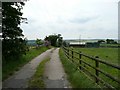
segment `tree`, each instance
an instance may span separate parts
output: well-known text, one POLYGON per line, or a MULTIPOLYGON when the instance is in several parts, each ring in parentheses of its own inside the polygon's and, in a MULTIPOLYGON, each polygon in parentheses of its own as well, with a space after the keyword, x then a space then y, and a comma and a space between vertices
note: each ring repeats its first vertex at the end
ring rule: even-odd
POLYGON ((39 46, 43 44, 43 43, 41 39, 37 39, 36 42, 37 45, 39 46))
POLYGON ((57 46, 56 43, 56 42, 58 38, 58 36, 56 35, 50 35, 48 38, 48 42, 49 40, 52 46, 57 46))
POLYGON ((54 35, 52 35, 46 36, 44 40, 48 40, 51 44, 53 46, 57 46, 59 42, 59 46, 62 45, 62 39, 61 34, 56 35, 55 33, 54 35))
POLYGON ((65 41, 64 40, 62 44, 64 45, 62 46, 69 47, 69 42, 65 41))
POLYGON ((61 37, 61 34, 58 34, 57 45, 58 46, 60 47, 61 46, 63 41, 63 37, 61 37))
POLYGON ((98 40, 99 45, 100 43, 104 43, 106 41, 102 40, 98 40))
POLYGON ((3 59, 7 60, 8 59, 9 61, 10 57, 18 58, 23 54, 25 54, 27 50, 26 43, 26 39, 25 39, 23 34, 22 33, 22 29, 20 27, 21 22, 25 22, 26 18, 23 18, 22 16, 23 12, 22 14, 21 9, 23 9, 23 6, 26 5, 22 2, 2 2, 2 39, 3 49, 2 53, 3 55, 3 59))
POLYGON ((107 44, 117 44, 117 42, 112 39, 106 39, 107 44))
POLYGON ((63 41, 63 46, 65 46, 66 48, 67 44, 66 41, 63 41))

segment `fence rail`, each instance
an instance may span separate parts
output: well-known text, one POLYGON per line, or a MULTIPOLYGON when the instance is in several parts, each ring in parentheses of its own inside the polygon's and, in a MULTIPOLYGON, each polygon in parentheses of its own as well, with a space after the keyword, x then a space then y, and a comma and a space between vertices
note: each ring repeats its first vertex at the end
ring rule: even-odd
POLYGON ((120 85, 120 78, 116 77, 115 77, 104 71, 99 68, 101 63, 102 64, 103 64, 109 67, 111 67, 119 71, 117 72, 120 72, 120 66, 110 63, 106 62, 106 61, 99 58, 98 56, 94 57, 81 53, 83 52, 78 52, 68 47, 62 46, 63 50, 64 50, 65 54, 70 61, 75 65, 77 66, 78 70, 82 71, 88 75, 88 74, 93 77, 95 81, 98 85, 100 83, 102 84, 108 88, 114 89, 117 88, 111 85, 110 84, 99 77, 100 73, 101 73, 107 77, 108 78, 114 81, 118 84, 119 87, 120 85), (92 65, 87 62, 81 58, 83 57, 83 56, 90 59, 91 60, 95 62, 95 65, 92 65), (94 74, 88 70, 84 65, 83 67, 83 64, 88 66, 89 67, 90 67, 95 70, 95 73, 94 74), (78 54, 79 57, 76 57, 75 54, 78 54), (79 63, 75 61, 78 60, 79 62, 79 63), (77 60, 74 60, 75 59, 77 60))

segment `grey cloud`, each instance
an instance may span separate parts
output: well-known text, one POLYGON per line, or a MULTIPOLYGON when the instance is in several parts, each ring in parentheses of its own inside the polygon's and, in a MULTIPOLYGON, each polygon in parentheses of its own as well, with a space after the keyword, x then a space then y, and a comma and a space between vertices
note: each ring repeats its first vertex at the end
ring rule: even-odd
MULTIPOLYGON (((102 38, 111 37, 118 37, 116 36, 115 36, 117 32, 117 29, 113 27, 117 27, 117 17, 117 4, 111 3, 107 3, 109 4, 102 2, 105 0, 98 0, 94 5, 94 2, 92 2, 96 0, 89 1, 92 3, 85 3, 84 4, 85 0, 81 0, 80 2, 84 2, 76 4, 77 2, 70 0, 72 1, 69 5, 66 3, 69 3, 65 1, 64 5, 62 7, 64 8, 61 8, 61 4, 57 7, 54 6, 55 0, 46 0, 50 3, 45 3, 47 2, 43 0, 38 0, 37 4, 35 0, 30 0, 28 4, 28 1, 25 6, 23 11, 24 15, 24 17, 28 18, 28 24, 26 25, 22 25, 23 30, 25 35, 29 39, 35 39, 38 37, 43 38, 47 35, 55 33, 60 33, 62 34, 64 38, 78 38, 80 34, 83 37, 81 38, 86 38, 90 37, 99 38, 104 37, 102 38), (100 1, 101 3, 98 2, 100 1), (72 8, 70 7, 73 6, 72 8), (101 6, 102 4, 102 8, 101 6)), ((63 0, 59 2, 64 2, 64 0, 63 0)), ((59 5, 59 4, 57 1, 56 3, 59 5)))

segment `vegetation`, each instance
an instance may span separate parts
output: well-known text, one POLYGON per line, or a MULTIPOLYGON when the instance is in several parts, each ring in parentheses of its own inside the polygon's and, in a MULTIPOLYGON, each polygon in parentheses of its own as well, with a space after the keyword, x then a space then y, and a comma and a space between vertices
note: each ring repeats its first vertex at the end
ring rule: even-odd
POLYGON ((103 47, 114 47, 118 48, 119 45, 120 47, 120 44, 111 44, 101 43, 100 46, 103 47))
POLYGON ((57 42, 56 42, 58 47, 60 47, 62 44, 63 39, 62 41, 63 37, 61 37, 61 34, 58 34, 58 38, 57 42))
POLYGON ((19 57, 19 60, 16 60, 12 61, 14 60, 9 60, 7 63, 3 62, 2 66, 3 64, 2 69, 2 79, 4 80, 14 73, 16 71, 20 69, 20 67, 27 63, 35 57, 48 49, 49 48, 43 47, 41 47, 37 49, 30 49, 30 51, 25 54, 27 55, 23 55, 20 59, 19 57))
POLYGON ((104 43, 106 41, 102 40, 98 40, 98 43, 104 43))
POLYGON ((37 39, 36 42, 36 43, 38 47, 43 44, 43 41, 41 39, 37 39))
POLYGON ((54 35, 52 35, 46 36, 44 40, 47 41, 48 41, 52 44, 51 45, 56 47, 57 46, 61 46, 62 44, 62 39, 61 34, 56 35, 55 33, 54 35))
POLYGON ((112 39, 106 39, 106 43, 109 44, 117 44, 117 42, 112 39))
POLYGON ((62 44, 64 45, 62 46, 68 47, 70 43, 71 42, 68 42, 64 40, 62 44))
POLYGON ((91 80, 82 72, 78 72, 80 71, 76 70, 76 66, 75 66, 68 60, 64 54, 63 50, 61 49, 60 48, 60 53, 59 51, 61 61, 62 61, 66 74, 67 72, 68 79, 70 82, 73 88, 98 88, 98 86, 91 80))
POLYGON ((24 5, 25 5, 24 2, 2 2, 2 45, 3 43, 2 47, 3 45, 2 56, 3 62, 5 62, 11 59, 18 60, 19 57, 20 59, 21 55, 25 54, 28 49, 27 48, 26 43, 26 39, 25 39, 23 34, 21 33, 23 32, 21 28, 20 27, 21 22, 25 22, 26 18, 23 18, 22 15, 23 13, 21 11, 24 5))
POLYGON ((37 68, 36 72, 35 73, 32 77, 30 81, 29 82, 29 86, 27 87, 32 88, 45 88, 45 83, 44 85, 43 77, 44 69, 46 62, 50 60, 50 58, 46 58, 48 59, 43 60, 39 65, 37 68))
POLYGON ((115 40, 111 39, 108 39, 104 40, 98 40, 98 43, 102 44, 100 43, 112 44, 118 44, 115 40))
POLYGON ((77 51, 80 51, 85 54, 95 57, 95 56, 99 56, 99 58, 100 58, 107 61, 108 62, 116 64, 118 64, 118 48, 73 48, 77 51))

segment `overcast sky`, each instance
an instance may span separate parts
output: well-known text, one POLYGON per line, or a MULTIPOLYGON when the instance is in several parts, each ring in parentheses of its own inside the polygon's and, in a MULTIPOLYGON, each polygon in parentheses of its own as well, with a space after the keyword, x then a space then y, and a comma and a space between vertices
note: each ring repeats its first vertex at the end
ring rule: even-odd
POLYGON ((60 34, 62 35, 64 39, 78 39, 81 34, 81 36, 82 39, 88 39, 95 38, 99 39, 104 38, 118 38, 118 1, 120 0, 28 0, 22 10, 23 14, 24 12, 23 17, 26 17, 28 20, 28 24, 22 24, 21 27, 26 38, 29 39, 34 39, 39 38, 44 39, 45 37, 46 36, 52 34, 60 34))

